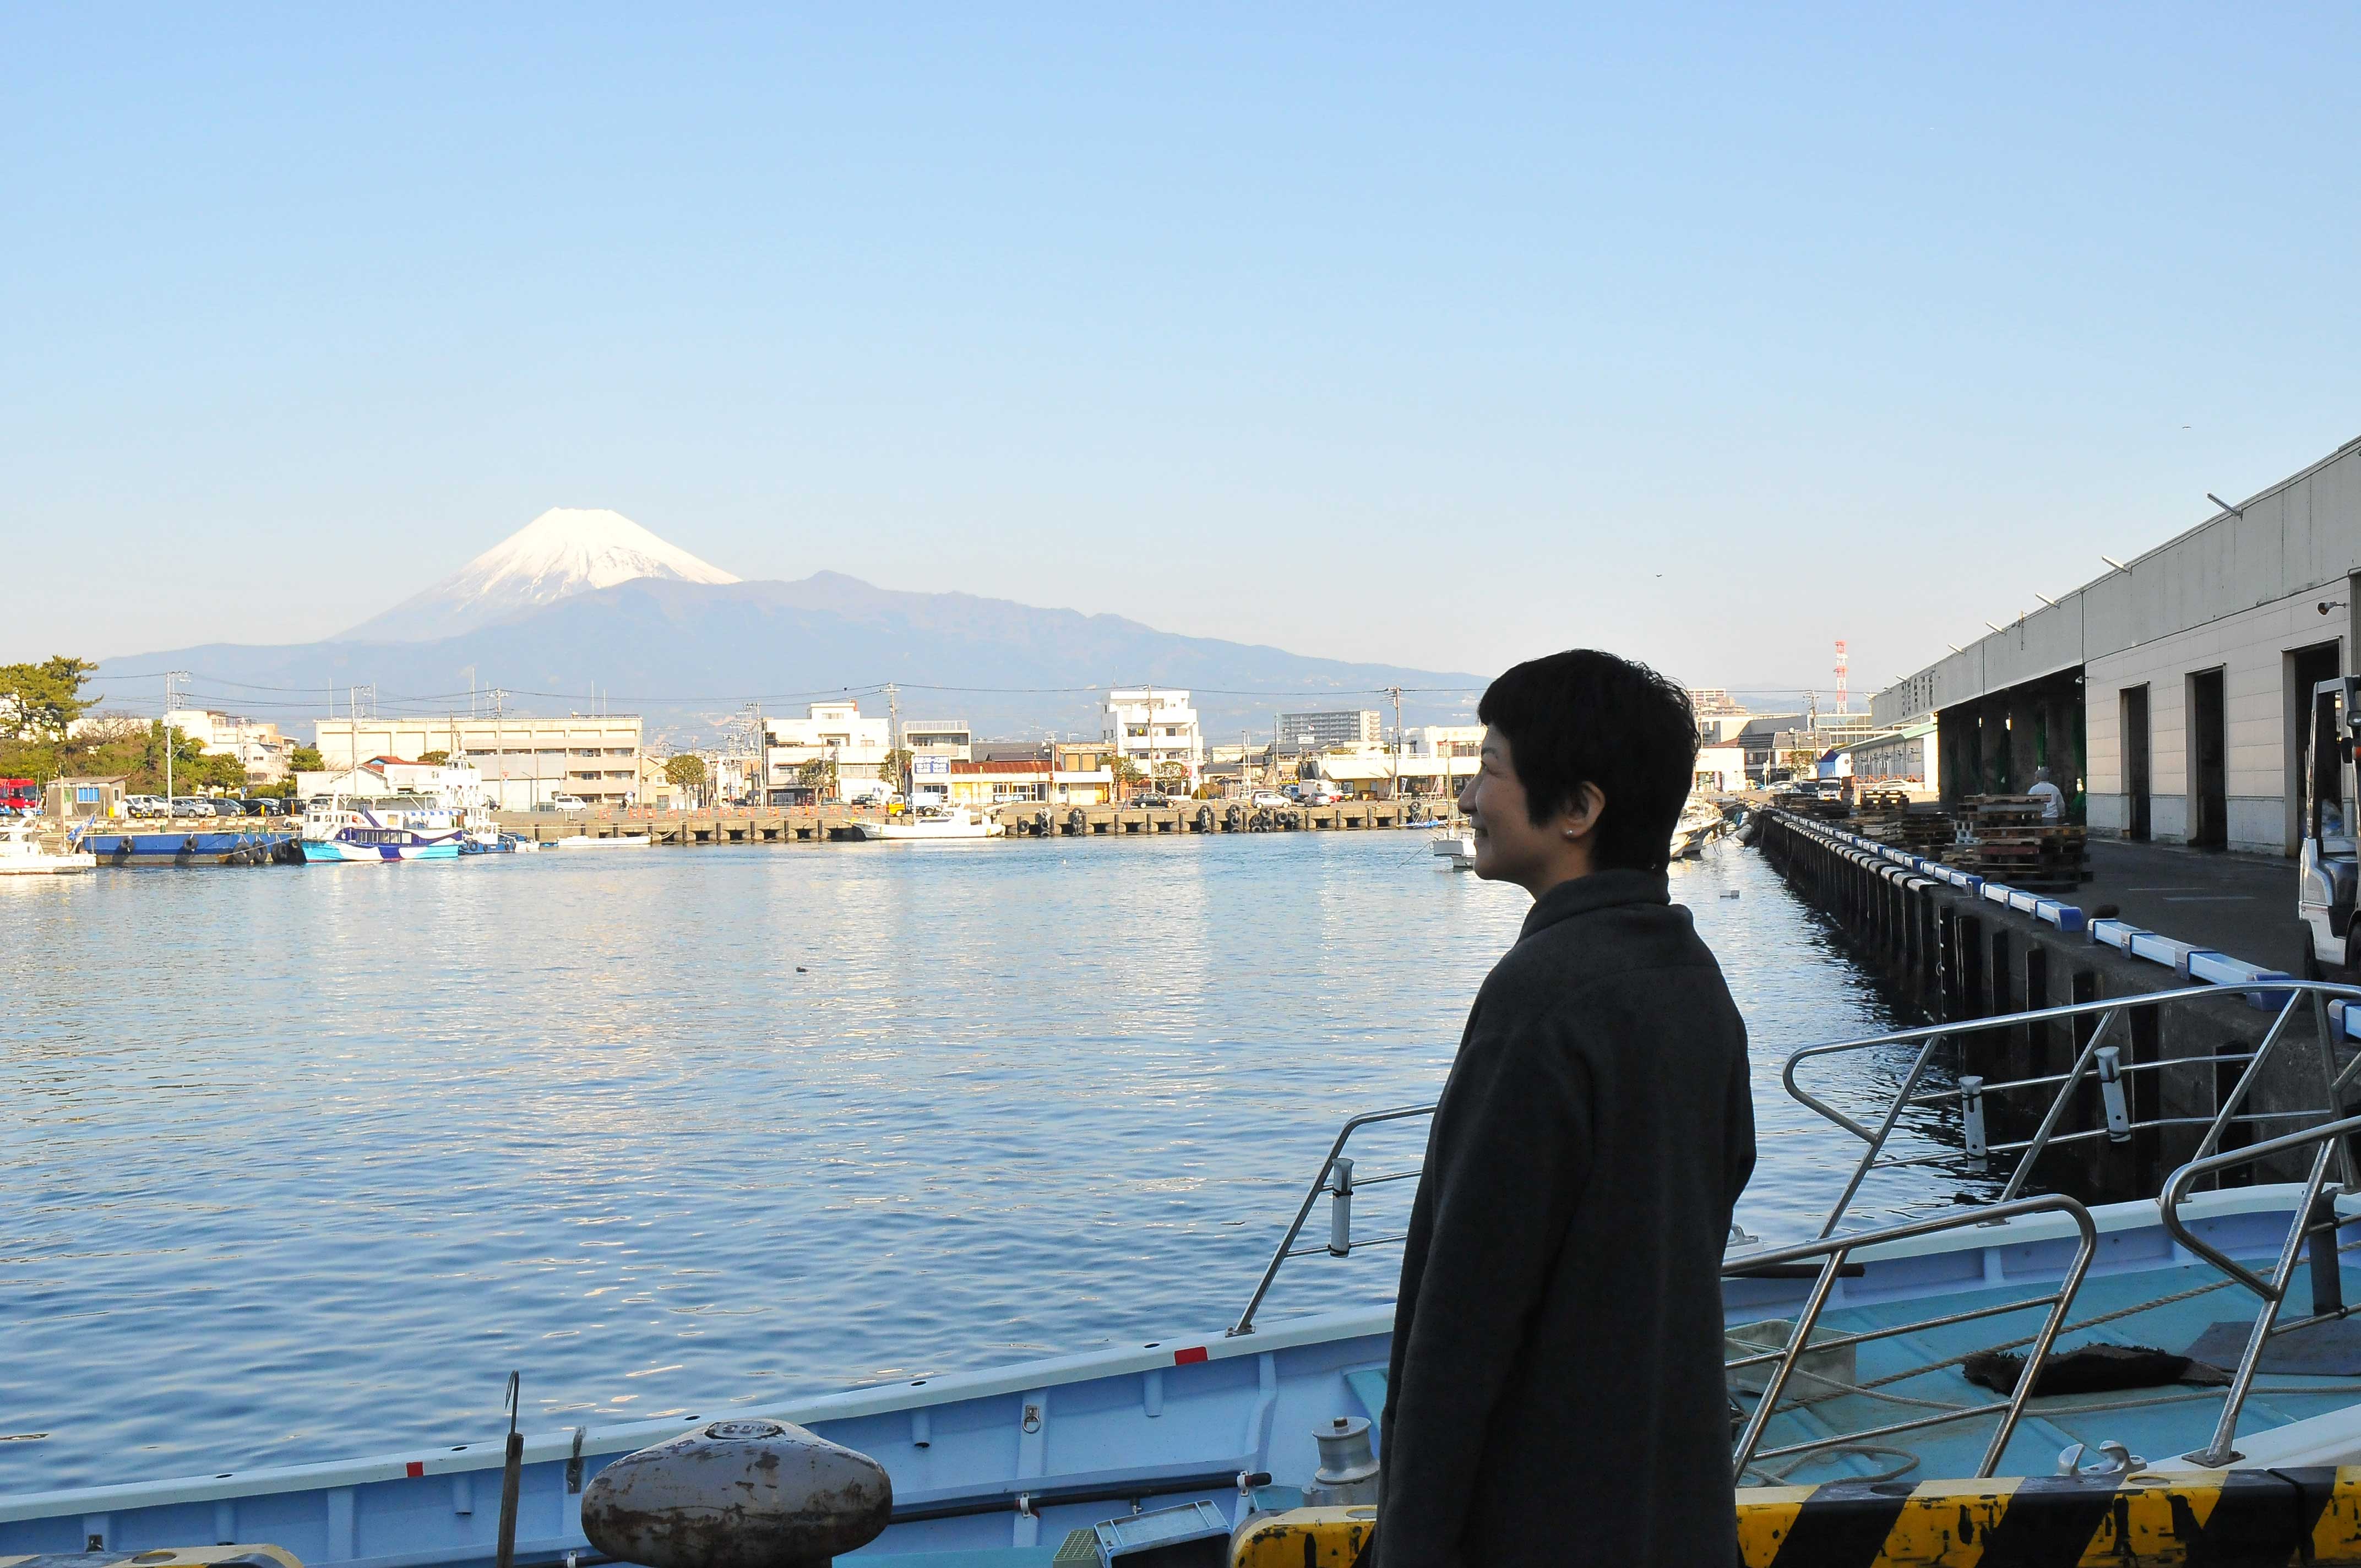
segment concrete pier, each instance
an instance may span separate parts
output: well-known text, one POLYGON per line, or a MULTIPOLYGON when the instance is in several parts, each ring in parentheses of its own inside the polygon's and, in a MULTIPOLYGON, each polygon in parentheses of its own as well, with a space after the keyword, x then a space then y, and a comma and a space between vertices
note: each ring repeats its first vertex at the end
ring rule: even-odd
MULTIPOLYGON (((1795 893, 1841 929, 1856 957, 1872 966, 1902 1003, 1931 1022, 1983 1017, 2117 997, 2128 999, 2186 988, 2191 982, 2170 968, 2120 953, 2077 929, 2066 929, 1844 844, 1823 823, 1765 810, 1757 846, 1795 893)), ((2274 1017, 2231 994, 2133 1007, 2112 1036, 2126 1065, 2173 1061, 2180 1066, 2127 1075, 2132 1119, 2213 1116, 2244 1065, 2221 1059, 2244 1055, 2259 1044, 2274 1017)), ((2125 1144, 2099 1137, 2051 1149, 2038 1168, 2041 1184, 2100 1200, 2154 1194, 2163 1175, 2192 1157, 2202 1125, 2142 1129, 2125 1144)), ((2070 1020, 1961 1036, 1956 1069, 2000 1080, 2068 1072, 2095 1026, 2095 1014, 2070 1020)), ((2300 1005, 2290 1033, 2249 1097, 2248 1112, 2316 1110, 2323 1101, 2319 1040, 2311 1008, 2300 1005)), ((2027 1092, 1993 1106, 1994 1141, 2028 1137, 2046 1101, 2027 1092)), ((2089 1084, 2057 1131, 2063 1134, 2103 1126, 2096 1084, 2089 1084)), ((2259 1139, 2252 1125, 2236 1125, 2224 1142, 2231 1149, 2259 1139)), ((2292 1166, 2271 1176, 2299 1180, 2303 1173, 2292 1166)), ((2279 1133, 2304 1124, 2291 1118, 2270 1127, 2279 1133)))
MULTIPOLYGON (((1017 803, 985 808, 1004 823, 1009 838, 1086 838, 1234 833, 1348 831, 1403 828, 1428 816, 1427 803, 1412 800, 1345 801, 1328 806, 1253 809, 1242 802, 1184 800, 1165 807, 1082 806, 1017 803)), ((508 813, 498 817, 500 829, 541 843, 578 836, 608 839, 645 834, 656 844, 684 848, 732 844, 807 845, 851 840, 856 824, 886 820, 881 812, 840 807, 797 809, 725 808, 712 812, 623 812, 598 814, 508 813)))

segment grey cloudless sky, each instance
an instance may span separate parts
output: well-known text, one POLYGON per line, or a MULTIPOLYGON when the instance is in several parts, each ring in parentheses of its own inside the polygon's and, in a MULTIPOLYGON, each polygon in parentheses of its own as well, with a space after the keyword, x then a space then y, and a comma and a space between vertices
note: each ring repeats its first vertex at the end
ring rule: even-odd
POLYGON ((969 590, 1327 654, 1480 672, 1575 641, 1633 652, 1699 684, 1828 687, 1832 639, 1850 637, 1858 694, 2175 532, 2361 434, 2356 300, 2356 19, 2351 8, 1827 6, 1698 8, 1117 7, 16 9, 0 27, 0 659, 328 636, 441 577, 550 505, 608 506, 741 576, 797 577, 829 567, 898 588, 969 590))

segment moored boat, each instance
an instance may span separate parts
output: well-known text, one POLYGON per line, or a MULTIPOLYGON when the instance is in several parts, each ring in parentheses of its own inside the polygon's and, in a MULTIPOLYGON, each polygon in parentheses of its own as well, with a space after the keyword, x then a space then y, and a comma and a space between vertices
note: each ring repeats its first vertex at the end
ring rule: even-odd
POLYGON ((302 844, 305 861, 315 863, 374 863, 457 859, 468 826, 464 809, 423 795, 380 797, 324 796, 312 801, 302 825, 302 844))
POLYGON ((1458 871, 1473 871, 1476 861, 1476 843, 1472 829, 1463 825, 1447 828, 1428 840, 1432 856, 1447 860, 1452 870, 1458 871))
POLYGON ((37 817, 0 819, 0 876, 55 875, 80 872, 93 869, 97 861, 93 854, 71 848, 63 852, 50 850, 39 841, 37 817))
POLYGON ((943 806, 922 806, 902 816, 878 820, 866 820, 854 824, 853 830, 862 839, 890 841, 919 841, 976 839, 1004 836, 1005 829, 998 817, 972 815, 965 806, 954 805, 943 806))
POLYGON ((552 840, 547 847, 561 850, 609 849, 651 846, 652 838, 644 834, 601 837, 581 834, 552 840))

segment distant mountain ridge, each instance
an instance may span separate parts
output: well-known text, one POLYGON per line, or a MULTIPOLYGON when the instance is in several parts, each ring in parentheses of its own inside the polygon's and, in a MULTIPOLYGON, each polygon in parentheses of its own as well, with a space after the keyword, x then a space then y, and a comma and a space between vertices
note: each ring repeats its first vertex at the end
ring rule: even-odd
POLYGON ((829 571, 795 582, 743 582, 609 513, 656 545, 650 551, 601 521, 598 537, 619 549, 572 553, 584 532, 573 521, 515 550, 532 526, 441 584, 337 639, 295 646, 206 645, 103 661, 100 674, 169 665, 192 671, 197 700, 294 722, 324 714, 330 689, 374 685, 382 712, 466 711, 467 686, 506 688, 508 713, 588 711, 594 687, 614 710, 645 714, 651 737, 697 740, 749 699, 775 713, 886 681, 900 683, 904 717, 965 718, 980 736, 1095 735, 1105 687, 1147 682, 1191 689, 1211 744, 1269 737, 1277 712, 1350 707, 1392 710, 1383 688, 1402 685, 1405 723, 1468 722, 1484 676, 1307 657, 1275 647, 1168 633, 1119 616, 1041 608, 967 594, 902 592, 829 571), (662 566, 597 585, 597 573, 628 570, 634 552, 662 566))

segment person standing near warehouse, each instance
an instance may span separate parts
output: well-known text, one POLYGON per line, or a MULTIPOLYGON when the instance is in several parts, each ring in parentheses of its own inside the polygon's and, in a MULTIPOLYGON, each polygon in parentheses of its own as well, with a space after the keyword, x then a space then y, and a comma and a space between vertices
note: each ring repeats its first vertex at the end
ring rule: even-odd
POLYGON ((1715 959, 1668 891, 1669 841, 1693 779, 1697 731, 1686 693, 1648 668, 1598 651, 1576 650, 1519 664, 1491 684, 1477 710, 1488 729, 1477 773, 1462 793, 1480 876, 1522 885, 1534 898, 1515 944, 1480 987, 1434 1116, 1407 1238, 1380 1430, 1381 1484, 1373 1553, 1378 1568, 1512 1568, 1516 1564, 1722 1565, 1737 1560, 1719 1272, 1733 1209, 1756 1157, 1744 1028, 1715 959))
POLYGON ((2060 822, 2064 816, 2064 797, 2059 786, 2052 781, 2050 771, 2046 765, 2036 769, 2035 781, 2028 789, 2027 796, 2041 803, 2043 822, 2060 822))

